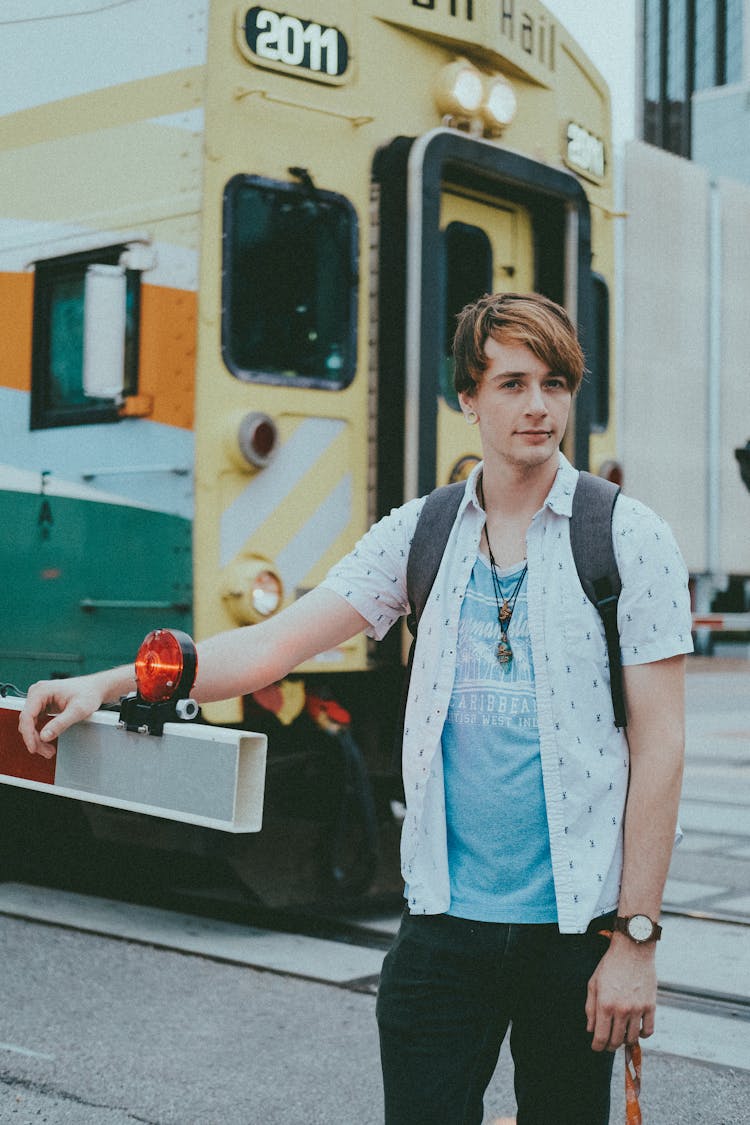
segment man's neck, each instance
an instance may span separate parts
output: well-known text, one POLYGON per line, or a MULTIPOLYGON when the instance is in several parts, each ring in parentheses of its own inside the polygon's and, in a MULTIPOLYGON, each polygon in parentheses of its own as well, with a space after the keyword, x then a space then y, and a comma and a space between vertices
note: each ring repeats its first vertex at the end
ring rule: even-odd
POLYGON ((481 483, 483 500, 486 513, 511 519, 527 516, 529 520, 542 507, 553 484, 559 467, 559 457, 556 455, 539 466, 528 467, 504 462, 484 463, 481 483))

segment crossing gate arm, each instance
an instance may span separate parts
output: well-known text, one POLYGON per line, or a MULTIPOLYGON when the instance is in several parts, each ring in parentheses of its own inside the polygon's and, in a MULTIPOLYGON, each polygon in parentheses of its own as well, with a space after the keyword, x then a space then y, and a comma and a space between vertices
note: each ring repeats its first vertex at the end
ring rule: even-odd
POLYGON ((750 613, 739 613, 717 613, 693 614, 692 624, 693 630, 702 629, 718 632, 725 631, 732 631, 741 632, 750 631, 750 613))
POLYGON ((57 741, 57 755, 50 760, 28 752, 17 729, 22 700, 7 698, 0 700, 0 783, 235 833, 260 832, 262 820, 267 744, 266 735, 197 724, 167 723, 160 737, 120 729, 117 713, 101 711, 63 733, 57 741))

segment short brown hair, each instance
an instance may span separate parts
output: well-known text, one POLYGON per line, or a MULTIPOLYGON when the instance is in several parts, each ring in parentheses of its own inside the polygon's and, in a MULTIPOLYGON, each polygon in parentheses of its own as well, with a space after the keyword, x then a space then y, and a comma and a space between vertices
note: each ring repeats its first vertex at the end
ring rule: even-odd
POLYGON ((576 335, 576 330, 567 313, 560 305, 539 294, 489 293, 465 307, 458 316, 453 348, 455 362, 454 381, 456 391, 473 395, 488 364, 484 346, 490 336, 500 343, 512 342, 525 345, 554 372, 566 379, 572 393, 576 392, 582 380, 585 369, 584 356, 576 335))

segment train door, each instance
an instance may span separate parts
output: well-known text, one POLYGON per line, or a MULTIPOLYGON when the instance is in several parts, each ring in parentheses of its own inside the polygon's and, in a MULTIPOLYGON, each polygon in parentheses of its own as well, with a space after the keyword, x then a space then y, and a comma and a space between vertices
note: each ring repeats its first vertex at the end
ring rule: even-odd
MULTIPOLYGON (((456 314, 464 304, 488 290, 536 290, 565 306, 578 328, 585 352, 595 338, 595 307, 591 263, 591 227, 588 201, 581 183, 571 174, 454 130, 438 128, 415 139, 399 138, 377 154, 373 174, 379 199, 379 231, 378 502, 380 512, 463 474, 479 453, 476 433, 467 429, 453 399, 450 342, 456 314)), ((580 390, 565 448, 579 468, 588 468, 592 409, 590 386, 580 390)))
POLYGON ((530 214, 523 205, 490 197, 473 197, 448 184, 441 192, 440 219, 444 304, 443 348, 439 372, 439 389, 436 425, 436 479, 438 483, 460 479, 467 474, 479 453, 477 431, 468 430, 459 406, 453 383, 452 339, 457 315, 465 305, 487 292, 528 291, 533 287, 534 267, 533 229, 530 214))

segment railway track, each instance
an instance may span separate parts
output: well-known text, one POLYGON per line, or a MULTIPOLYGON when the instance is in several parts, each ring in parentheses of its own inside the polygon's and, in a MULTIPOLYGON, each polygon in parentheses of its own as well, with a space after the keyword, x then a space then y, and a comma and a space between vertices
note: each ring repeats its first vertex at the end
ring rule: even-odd
MULTIPOLYGON (((252 933, 285 936, 356 947, 376 953, 386 953, 398 924, 398 903, 391 898, 380 903, 383 912, 376 917, 322 910, 298 912, 266 909, 228 898, 215 898, 190 892, 174 891, 159 902, 120 904, 126 911, 129 904, 134 912, 161 908, 177 917, 192 917, 222 926, 228 925, 252 933)), ((665 1006, 727 1019, 750 1022, 750 994, 663 980, 659 984, 659 1002, 665 1006)), ((749 917, 705 910, 678 910, 669 908, 662 915, 676 919, 686 919, 710 926, 750 928, 749 917)), ((375 994, 379 976, 376 972, 331 982, 352 991, 375 994)), ((29 920, 63 925, 69 929, 92 930, 90 921, 78 926, 73 919, 62 921, 52 908, 48 919, 39 915, 41 911, 26 915, 29 920)), ((111 937, 134 941, 132 933, 119 933, 103 925, 99 931, 111 937)), ((194 949, 193 954, 216 958, 215 951, 194 949)), ((310 976, 309 971, 303 970, 298 974, 292 969, 284 969, 284 975, 310 976)), ((269 968, 262 964, 253 965, 253 956, 250 950, 247 961, 248 967, 269 968)), ((37 888, 40 898, 44 900, 45 888, 37 888)), ((8 912, 24 916, 24 911, 14 909, 8 912)), ((157 944, 170 948, 168 939, 157 944)), ((0 895, 0 913, 6 912, 0 895)), ((138 940, 150 943, 147 937, 138 940)))

